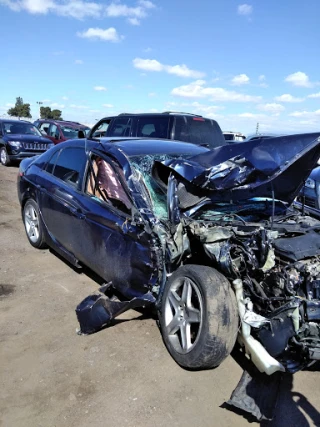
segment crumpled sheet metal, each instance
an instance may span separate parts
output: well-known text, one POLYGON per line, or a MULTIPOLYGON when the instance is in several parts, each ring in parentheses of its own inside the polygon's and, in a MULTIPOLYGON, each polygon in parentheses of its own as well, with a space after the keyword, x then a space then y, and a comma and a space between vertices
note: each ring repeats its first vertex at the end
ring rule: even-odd
POLYGON ((319 133, 292 135, 255 141, 248 143, 244 143, 222 146, 204 154, 198 155, 187 160, 179 159, 163 162, 162 166, 155 167, 167 168, 181 179, 194 186, 193 192, 198 195, 205 190, 208 198, 213 201, 232 201, 244 200, 256 197, 271 197, 291 203, 294 199, 311 171, 315 167, 320 156, 320 142, 319 133))
POLYGON ((109 324, 113 319, 122 313, 130 309, 133 309, 138 307, 147 306, 155 303, 155 299, 151 293, 147 293, 142 297, 136 297, 129 301, 112 300, 102 294, 95 294, 87 297, 76 307, 76 313, 80 326, 80 333, 85 334, 90 334, 98 331, 109 324))
POLYGON ((283 373, 277 372, 270 376, 257 372, 251 376, 249 372, 245 370, 236 388, 233 392, 230 399, 227 403, 227 405, 237 408, 255 417, 259 421, 267 420, 271 421, 274 416, 281 382, 283 373))

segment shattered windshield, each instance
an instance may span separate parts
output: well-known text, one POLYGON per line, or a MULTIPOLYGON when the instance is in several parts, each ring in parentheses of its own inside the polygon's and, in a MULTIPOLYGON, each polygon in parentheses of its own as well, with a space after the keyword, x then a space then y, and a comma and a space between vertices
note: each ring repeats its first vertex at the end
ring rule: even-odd
POLYGON ((153 210, 154 214, 159 218, 167 219, 168 215, 167 208, 167 195, 152 176, 152 168, 155 161, 159 161, 161 162, 175 158, 181 158, 181 156, 178 156, 162 154, 163 155, 146 155, 142 157, 139 156, 131 157, 131 166, 140 172, 145 185, 146 186, 150 196, 153 210))

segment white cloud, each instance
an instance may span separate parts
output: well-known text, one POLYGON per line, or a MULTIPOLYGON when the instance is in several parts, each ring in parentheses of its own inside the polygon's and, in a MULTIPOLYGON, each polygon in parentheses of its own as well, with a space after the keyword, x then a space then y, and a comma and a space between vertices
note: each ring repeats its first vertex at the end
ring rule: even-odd
POLYGON ((245 84, 248 84, 250 80, 249 77, 245 74, 241 74, 236 76, 232 79, 231 84, 237 86, 245 84))
POLYGON ((242 118, 246 118, 253 119, 257 120, 262 118, 263 116, 264 118, 264 115, 251 113, 247 112, 239 114, 238 113, 237 117, 242 118))
POLYGON ((222 88, 212 87, 206 87, 206 82, 203 80, 198 80, 189 84, 174 88, 171 92, 172 95, 189 98, 209 98, 214 101, 229 102, 229 101, 238 102, 260 102, 262 97, 258 96, 254 96, 248 95, 234 91, 230 91, 222 88))
POLYGON ((162 71, 182 77, 196 78, 200 78, 204 76, 204 73, 196 70, 189 69, 185 64, 179 65, 165 65, 154 59, 150 59, 134 58, 133 63, 134 67, 140 69, 147 71, 161 72, 162 71))
POLYGON ((139 2, 139 4, 147 9, 151 9, 156 7, 155 6, 151 1, 147 0, 139 0, 138 4, 139 2))
POLYGON ((13 108, 15 105, 16 104, 10 103, 6 103, 6 107, 11 108, 13 108))
POLYGON ((224 107, 212 105, 209 105, 201 104, 197 102, 194 102, 191 104, 192 110, 195 114, 200 114, 206 117, 211 118, 216 118, 222 117, 216 112, 223 109, 224 109, 224 107))
POLYGON ((66 105, 57 103, 53 103, 49 105, 51 107, 49 108, 58 109, 62 109, 66 107, 64 106, 66 105))
POLYGON ((260 75, 258 78, 259 81, 262 82, 266 80, 266 79, 265 75, 260 75))
POLYGON ((142 69, 148 71, 162 71, 164 70, 164 66, 158 61, 154 59, 146 59, 136 58, 133 60, 133 64, 135 68, 142 69))
POLYGON ((290 83, 295 86, 306 87, 310 87, 313 85, 310 81, 308 75, 303 72, 299 71, 298 72, 291 74, 285 78, 285 81, 290 83))
POLYGON ((80 0, 67 0, 61 4, 61 2, 56 0, 0 0, 0 4, 4 5, 17 12, 21 11, 25 11, 32 14, 46 14, 51 12, 61 16, 65 16, 72 17, 76 19, 83 19, 87 17, 96 18, 100 17, 103 9, 102 4, 80 0))
POLYGON ((146 47, 148 48, 143 49, 143 52, 148 53, 152 51, 153 49, 150 47, 146 47))
POLYGON ((189 69, 185 64, 181 64, 183 65, 179 65, 169 66, 170 65, 165 66, 165 72, 166 70, 169 74, 173 74, 176 75, 180 77, 199 78, 204 77, 205 73, 198 71, 189 69))
POLYGON ((95 28, 89 28, 88 30, 81 32, 76 33, 79 37, 91 39, 96 39, 105 41, 118 42, 122 39, 124 38, 118 34, 116 29, 112 27, 111 27, 107 29, 95 28))
POLYGON ((130 23, 137 26, 138 19, 147 18, 149 10, 155 8, 155 6, 151 1, 145 0, 138 1, 136 7, 130 7, 117 1, 111 3, 106 7, 100 2, 80 0, 0 0, 0 4, 5 6, 16 12, 25 11, 32 14, 42 14, 53 13, 62 16, 70 17, 81 20, 85 18, 100 18, 105 16, 114 17, 127 17, 130 23))
POLYGON ((238 6, 238 13, 239 15, 243 15, 247 16, 252 14, 253 10, 253 7, 251 5, 247 4, 242 4, 238 6))
POLYGON ((320 98, 320 92, 312 94, 311 94, 306 97, 308 98, 320 98))
POLYGON ((259 104, 257 107, 257 109, 274 114, 279 114, 286 109, 285 108, 285 107, 280 104, 274 103, 267 103, 265 104, 259 104))
POLYGON ((79 59, 77 59, 76 61, 75 59, 75 64, 76 64, 80 65, 84 63, 84 61, 79 59))
POLYGON ((95 86, 94 89, 96 91, 105 91, 108 89, 106 87, 102 86, 95 86))
POLYGON ((102 106, 106 108, 113 108, 114 107, 113 104, 103 104, 102 106))
POLYGON ((64 100, 68 100, 69 98, 65 96, 63 96, 62 99, 64 100))
POLYGON ((128 21, 131 25, 138 26, 140 25, 140 21, 136 18, 135 17, 131 18, 128 18, 128 21))
MULTIPOLYGON (((94 2, 90 2, 79 0, 72 0, 64 3, 66 4, 60 4, 56 3, 52 9, 59 15, 72 17, 78 19, 83 19, 87 17, 96 18, 100 17, 102 10, 102 5, 94 2)), ((33 0, 28 0, 31 1, 33 0)), ((41 1, 43 0, 38 0, 41 1)))
POLYGON ((151 97, 155 97, 157 94, 153 92, 151 92, 147 94, 149 95, 147 96, 151 97))
POLYGON ((73 104, 72 104, 68 106, 70 107, 69 108, 76 109, 85 110, 90 108, 88 106, 73 104))
POLYGON ((148 16, 147 10, 155 8, 155 5, 150 1, 144 0, 140 0, 137 5, 138 6, 132 7, 128 6, 119 2, 113 2, 108 5, 105 10, 108 17, 126 17, 129 23, 133 25, 140 25, 140 20, 148 16))
POLYGON ((289 115, 289 116, 296 117, 303 117, 311 119, 316 118, 319 120, 320 116, 320 109, 319 109, 315 111, 297 111, 290 114, 289 115))
POLYGON ((285 102, 290 103, 303 102, 304 100, 303 98, 299 98, 295 97, 290 94, 283 94, 283 95, 275 97, 274 99, 279 102, 285 102))

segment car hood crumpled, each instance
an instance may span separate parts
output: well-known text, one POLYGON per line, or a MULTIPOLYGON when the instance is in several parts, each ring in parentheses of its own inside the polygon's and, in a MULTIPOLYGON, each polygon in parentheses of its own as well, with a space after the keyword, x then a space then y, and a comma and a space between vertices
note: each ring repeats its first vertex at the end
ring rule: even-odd
POLYGON ((196 199, 201 200, 205 199, 215 202, 234 202, 246 200, 255 197, 273 197, 288 203, 292 203, 312 170, 316 165, 320 155, 320 133, 309 133, 305 134, 292 135, 245 143, 223 146, 188 159, 176 159, 163 162, 155 162, 154 169, 155 175, 163 180, 162 186, 171 173, 176 177, 183 189, 178 196, 181 208, 186 210, 195 205, 196 199))

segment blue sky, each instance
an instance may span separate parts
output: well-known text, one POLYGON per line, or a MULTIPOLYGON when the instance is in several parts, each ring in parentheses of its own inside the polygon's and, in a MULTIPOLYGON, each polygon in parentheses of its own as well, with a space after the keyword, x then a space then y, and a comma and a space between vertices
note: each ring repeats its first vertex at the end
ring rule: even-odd
POLYGON ((78 121, 92 125, 97 119, 122 112, 160 112, 169 110, 191 112, 216 119, 223 130, 231 130, 254 134, 258 122, 260 131, 286 133, 319 131, 320 113, 320 0, 254 0, 245 2, 233 0, 201 0, 197 2, 177 0, 89 0, 0 0, 0 31, 1 47, 0 88, 0 117, 15 103, 15 98, 20 96, 31 105, 33 119, 39 118, 38 100, 44 105, 61 109, 65 119, 78 121))

